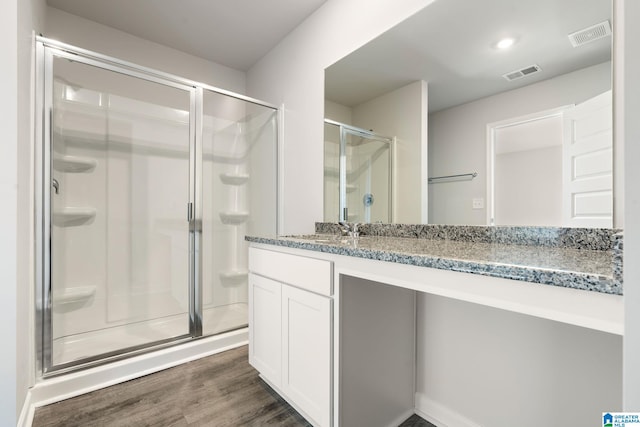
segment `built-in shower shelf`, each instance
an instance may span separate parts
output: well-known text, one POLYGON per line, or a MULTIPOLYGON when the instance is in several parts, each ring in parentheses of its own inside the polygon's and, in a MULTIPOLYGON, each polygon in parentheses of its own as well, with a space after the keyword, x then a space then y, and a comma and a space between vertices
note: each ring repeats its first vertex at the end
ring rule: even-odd
POLYGON ((67 227, 84 225, 92 222, 96 215, 96 209, 87 207, 67 207, 53 211, 53 224, 62 227, 67 227))
POLYGON ((249 175, 245 174, 221 173, 220 176, 221 181, 225 184, 232 185, 241 185, 246 183, 249 179, 249 175))
POLYGON ((357 186, 352 184, 347 184, 346 187, 346 192, 349 193, 355 191, 357 188, 357 186))
POLYGON ((223 224, 236 225, 242 224, 248 220, 249 216, 249 212, 220 212, 219 216, 223 224))
POLYGON ((245 283, 247 279, 248 275, 248 270, 230 270, 228 271, 224 271, 219 274, 219 276, 223 285, 239 285, 245 283))
POLYGON ((52 304, 57 305, 77 303, 85 302, 93 297, 96 291, 95 286, 83 286, 81 287, 76 287, 57 290, 52 293, 52 304))
POLYGON ((89 172, 96 168, 97 162, 96 160, 89 158, 67 155, 63 155, 59 156, 54 156, 53 161, 53 165, 54 169, 60 172, 69 172, 74 173, 89 172))

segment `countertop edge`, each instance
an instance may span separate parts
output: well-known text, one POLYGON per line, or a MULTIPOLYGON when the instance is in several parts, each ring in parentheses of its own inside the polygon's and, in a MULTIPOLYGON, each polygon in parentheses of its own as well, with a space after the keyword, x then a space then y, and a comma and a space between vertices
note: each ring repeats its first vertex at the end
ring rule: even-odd
POLYGON ((616 295, 622 295, 622 283, 609 276, 581 272, 515 265, 453 259, 427 255, 412 255, 396 252, 348 247, 311 242, 301 242, 285 238, 277 238, 246 236, 245 240, 250 242, 346 256, 432 268, 527 282, 616 295))

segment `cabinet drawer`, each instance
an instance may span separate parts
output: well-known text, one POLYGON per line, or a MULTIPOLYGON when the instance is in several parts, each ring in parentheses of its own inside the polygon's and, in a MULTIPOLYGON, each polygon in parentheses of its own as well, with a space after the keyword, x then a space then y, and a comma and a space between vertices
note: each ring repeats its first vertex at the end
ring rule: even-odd
POLYGON ((254 273, 300 288, 320 294, 329 296, 333 294, 332 277, 333 269, 330 261, 321 260, 317 259, 249 247, 249 270, 254 273))

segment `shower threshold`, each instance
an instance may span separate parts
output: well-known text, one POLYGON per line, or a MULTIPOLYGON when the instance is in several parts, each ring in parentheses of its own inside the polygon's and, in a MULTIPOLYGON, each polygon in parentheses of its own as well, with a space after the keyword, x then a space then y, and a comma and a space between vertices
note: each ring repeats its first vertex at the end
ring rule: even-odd
MULTIPOLYGON (((188 321, 188 314, 180 314, 147 321, 139 322, 61 337, 53 340, 53 365, 60 365, 115 352, 123 349, 137 347, 175 337, 184 336, 185 326, 185 321, 188 321)), ((220 306, 211 307, 203 309, 203 335, 208 336, 218 334, 247 326, 248 312, 247 303, 236 303, 220 306)))

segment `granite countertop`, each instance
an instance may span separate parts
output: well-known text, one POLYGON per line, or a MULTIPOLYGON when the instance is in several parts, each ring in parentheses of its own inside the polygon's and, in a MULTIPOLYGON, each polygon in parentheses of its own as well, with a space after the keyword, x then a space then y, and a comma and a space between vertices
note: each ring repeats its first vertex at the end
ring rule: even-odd
POLYGON ((618 267, 614 259, 622 257, 614 248, 597 250, 562 246, 549 246, 460 240, 370 235, 363 235, 356 239, 342 238, 334 234, 316 234, 312 235, 269 237, 246 236, 246 241, 308 250, 333 254, 469 273, 618 295, 622 295, 621 263, 618 267))

